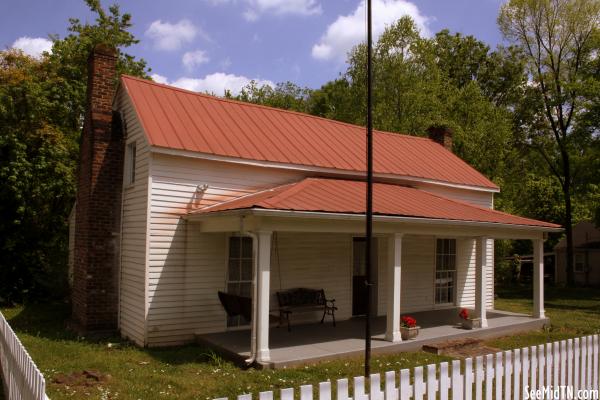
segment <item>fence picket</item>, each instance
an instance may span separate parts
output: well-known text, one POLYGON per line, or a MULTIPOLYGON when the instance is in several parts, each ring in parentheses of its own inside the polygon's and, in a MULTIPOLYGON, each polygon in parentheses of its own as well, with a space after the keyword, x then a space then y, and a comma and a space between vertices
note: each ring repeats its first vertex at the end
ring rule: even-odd
POLYGON ((600 374, 599 367, 599 339, 598 335, 594 335, 593 338, 593 380, 592 384, 594 389, 599 388, 599 372, 600 374))
MULTIPOLYGON (((400 375, 399 394, 400 400, 408 400, 412 397, 414 392, 413 387, 410 382, 410 372, 407 368, 400 371, 400 375)), ((415 370, 415 377, 416 375, 416 368, 415 370)))
POLYGON ((252 400, 252 396, 253 395, 249 394, 238 395, 238 400, 252 400))
POLYGON ((510 351, 505 351, 504 354, 504 400, 510 400, 512 397, 512 352, 510 351))
MULTIPOLYGON (((294 389, 292 388, 287 388, 285 389, 281 389, 280 394, 280 396, 281 400, 293 400, 294 398, 294 389)), ((271 397, 267 399, 270 400, 271 400, 271 397)), ((259 399, 262 400, 262 399, 263 398, 259 399)))
POLYGON ((473 359, 468 357, 465 361, 465 366, 464 387, 463 391, 465 400, 472 400, 473 392, 474 375, 473 368, 473 359))
POLYGON ((494 358, 495 360, 494 372, 495 372, 494 384, 495 388, 495 398, 499 399, 502 398, 503 388, 503 353, 499 352, 500 353, 496 353, 494 358))
POLYGON ((579 377, 580 371, 580 341, 578 337, 573 340, 574 346, 574 350, 573 361, 574 365, 573 374, 573 388, 575 392, 580 388, 580 375, 579 377))
POLYGON ((537 348, 536 346, 532 346, 531 348, 530 346, 530 390, 534 390, 537 389, 538 362, 537 353, 537 348))
POLYGON ((321 382, 319 385, 319 400, 331 400, 331 384, 330 380, 325 382, 321 382))
POLYGON ((537 348, 538 361, 537 365, 538 371, 538 378, 537 387, 541 389, 544 385, 545 379, 545 349, 544 345, 538 345, 537 348))
POLYGON ((452 399, 461 399, 465 397, 463 392, 464 382, 463 377, 461 374, 461 364, 459 360, 453 360, 452 362, 451 379, 452 399))
POLYGON ((554 364, 553 355, 553 347, 551 343, 547 343, 545 346, 545 381, 544 381, 546 385, 552 385, 553 379, 553 362, 554 364))
POLYGON ((486 362, 485 363, 485 387, 486 399, 492 399, 493 393, 494 369, 494 363, 493 365, 494 355, 490 354, 485 357, 486 362))
POLYGON ((373 400, 384 400, 384 393, 381 389, 381 387, 380 374, 371 374, 370 376, 369 395, 368 399, 373 400))
POLYGON ((587 339, 587 343, 586 350, 587 354, 586 381, 586 387, 588 390, 593 389, 592 384, 593 357, 593 337, 588 335, 587 339))
POLYGON ((385 400, 399 400, 399 393, 396 387, 395 372, 393 371, 389 371, 385 373, 385 400))
POLYGON ((414 381, 413 385, 414 391, 414 400, 422 400, 426 390, 426 386, 423 377, 423 367, 416 367, 414 370, 414 381))
MULTIPOLYGON (((311 385, 302 385, 300 388, 300 399, 303 400, 313 400, 313 386, 311 385)), ((283 400, 283 396, 282 395, 282 400, 283 400)))
POLYGON ((514 400, 521 400, 522 394, 520 385, 521 381, 521 350, 516 348, 513 352, 513 396, 514 400))
POLYGON ((482 400, 483 396, 483 388, 482 388, 484 381, 484 376, 485 378, 484 371, 485 373, 483 362, 483 357, 479 355, 476 359, 475 385, 475 400, 482 400))
POLYGON ((552 367, 553 373, 553 378, 552 383, 555 388, 559 386, 559 379, 560 353, 559 342, 555 342, 552 347, 553 353, 552 367))
MULTIPOLYGON (((273 392, 271 391, 266 391, 264 392, 260 392, 259 395, 259 400, 273 400, 273 392)), ((292 393, 292 397, 288 397, 290 395, 284 396, 284 392, 287 392, 294 389, 283 389, 282 388, 281 393, 282 400, 293 400, 293 392, 292 393)))
POLYGON ((440 365, 439 380, 439 396, 440 400, 448 400, 448 394, 450 383, 448 373, 448 363, 443 361, 440 365))
POLYGON ((580 378, 580 388, 584 390, 587 386, 587 378, 586 374, 587 368, 587 337, 583 337, 580 341, 580 369, 581 373, 580 378))
POLYGON ((436 400, 438 388, 438 381, 436 377, 436 369, 437 369, 435 364, 429 364, 427 367, 427 387, 426 385, 427 391, 427 400, 436 400))
POLYGON ((357 400, 368 400, 368 396, 366 395, 365 388, 365 381, 363 376, 359 376, 361 377, 355 377, 353 381, 354 381, 354 399, 357 400))
POLYGON ((338 379, 337 382, 337 400, 351 400, 348 395, 348 379, 344 378, 342 379, 338 379))
POLYGON ((573 364, 573 359, 574 355, 573 350, 573 340, 568 338, 567 343, 567 385, 572 387, 573 383, 573 368, 574 368, 573 364))

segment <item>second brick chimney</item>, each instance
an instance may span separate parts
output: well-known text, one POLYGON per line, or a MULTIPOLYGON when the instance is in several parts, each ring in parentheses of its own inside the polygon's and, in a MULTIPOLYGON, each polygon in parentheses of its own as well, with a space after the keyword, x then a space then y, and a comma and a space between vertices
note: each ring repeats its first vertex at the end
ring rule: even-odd
POLYGON ((453 144, 453 138, 452 140, 453 133, 451 129, 447 127, 443 126, 433 126, 428 129, 429 138, 445 147, 448 150, 452 152, 453 144))
POLYGON ((75 327, 82 332, 113 331, 117 329, 118 302, 118 293, 119 243, 124 144, 119 115, 113 112, 112 106, 116 81, 116 49, 101 44, 94 48, 88 59, 88 78, 86 111, 81 142, 79 175, 77 188, 72 302, 75 327))

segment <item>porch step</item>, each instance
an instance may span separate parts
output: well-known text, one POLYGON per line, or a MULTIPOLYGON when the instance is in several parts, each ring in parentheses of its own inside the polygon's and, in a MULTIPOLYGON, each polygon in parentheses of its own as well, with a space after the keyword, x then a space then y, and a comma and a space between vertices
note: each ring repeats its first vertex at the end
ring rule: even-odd
POLYGON ((422 348, 422 350, 428 352, 439 355, 444 355, 459 358, 475 357, 480 355, 484 355, 494 353, 501 350, 492 347, 483 345, 483 340, 468 337, 459 339, 426 344, 422 348))

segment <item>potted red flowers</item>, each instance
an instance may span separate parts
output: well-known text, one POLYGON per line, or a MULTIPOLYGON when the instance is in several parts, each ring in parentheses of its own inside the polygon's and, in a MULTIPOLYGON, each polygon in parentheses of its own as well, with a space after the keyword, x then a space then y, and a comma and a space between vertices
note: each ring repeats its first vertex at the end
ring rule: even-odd
POLYGON ((469 311, 464 308, 460 310, 459 316, 462 320, 462 327, 465 329, 470 329, 468 330, 479 328, 481 328, 481 319, 479 318, 470 318, 469 315, 469 311))
POLYGON ((401 336, 402 340, 406 340, 413 339, 418 335, 420 327, 416 325, 418 321, 409 315, 401 317, 401 328, 400 326, 401 336))

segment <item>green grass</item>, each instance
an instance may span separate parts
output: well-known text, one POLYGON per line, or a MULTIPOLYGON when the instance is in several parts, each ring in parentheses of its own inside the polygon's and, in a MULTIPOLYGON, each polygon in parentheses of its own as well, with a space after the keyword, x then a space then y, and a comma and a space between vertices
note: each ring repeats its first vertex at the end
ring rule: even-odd
MULTIPOLYGON (((550 325, 545 329, 497 339, 488 341, 488 345, 504 349, 509 349, 523 347, 555 341, 582 335, 595 334, 600 332, 600 289, 546 287, 545 292, 545 305, 546 315, 550 320, 550 325)), ((517 312, 530 313, 533 307, 533 296, 531 287, 516 285, 510 288, 497 289, 498 298, 495 302, 495 309, 517 312)))
MULTIPOLYGON (((47 378, 49 395, 53 400, 68 399, 208 399, 225 396, 232 398, 242 393, 289 387, 297 388, 299 385, 361 375, 363 370, 362 359, 345 359, 274 371, 243 370, 206 349, 196 346, 160 349, 140 349, 114 338, 108 341, 99 341, 78 337, 64 328, 70 309, 64 304, 45 304, 11 308, 2 310, 33 358, 47 378), (53 383, 53 379, 62 374, 78 373, 84 370, 95 370, 110 376, 106 381, 88 386, 77 384, 69 386, 53 383), (107 342, 120 344, 115 348, 108 348, 107 342)), ((546 310, 553 323, 546 331, 536 331, 489 341, 488 345, 504 349, 527 346, 600 331, 600 290, 549 288, 546 293, 546 310)), ((414 352, 374 357, 372 371, 381 372, 440 362, 449 359, 422 352, 414 352)), ((509 290, 498 290, 499 297, 496 301, 496 309, 530 313, 532 308, 531 288, 514 287, 509 290)))
MULTIPOLYGON (((54 400, 78 398, 91 399, 210 399, 223 396, 231 398, 245 392, 255 393, 266 390, 298 386, 305 384, 361 375, 364 367, 361 359, 345 359, 280 370, 243 370, 201 347, 192 345, 176 348, 154 349, 142 349, 122 343, 116 337, 108 342, 120 342, 119 348, 108 348, 106 340, 100 342, 78 337, 64 329, 64 322, 70 313, 66 305, 32 305, 2 310, 35 361, 47 378, 49 397, 54 400), (92 386, 74 385, 68 388, 63 384, 53 383, 53 379, 61 374, 77 373, 84 370, 96 370, 111 377, 105 382, 92 386)), ((420 352, 373 357, 372 372, 381 372, 444 361, 448 358, 420 352)))

